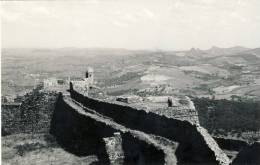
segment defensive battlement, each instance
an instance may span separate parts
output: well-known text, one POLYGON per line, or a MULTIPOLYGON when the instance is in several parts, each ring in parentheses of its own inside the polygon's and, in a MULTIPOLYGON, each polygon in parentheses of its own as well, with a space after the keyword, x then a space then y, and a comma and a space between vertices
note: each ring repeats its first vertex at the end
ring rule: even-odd
MULTIPOLYGON (((124 150, 132 147, 124 147, 127 139, 124 135, 129 132, 135 138, 135 141, 142 141, 153 146, 157 153, 163 152, 165 156, 163 156, 164 162, 163 164, 177 164, 171 162, 176 160, 174 154, 176 152, 177 160, 181 162, 184 155, 188 156, 189 158, 184 161, 201 162, 206 162, 209 164, 229 164, 229 159, 218 146, 214 139, 209 135, 205 129, 199 126, 199 124, 190 120, 182 121, 182 120, 167 116, 163 114, 157 114, 151 111, 144 110, 126 103, 115 101, 109 101, 93 98, 86 96, 75 90, 70 90, 71 97, 68 96, 61 100, 57 105, 57 113, 64 113, 65 107, 71 110, 66 111, 67 115, 53 115, 61 118, 67 116, 69 121, 76 124, 77 128, 83 130, 77 132, 80 136, 74 135, 77 137, 82 137, 83 133, 81 132, 89 130, 99 134, 97 137, 113 137, 103 139, 105 142, 105 147, 108 152, 108 155, 111 162, 122 160, 121 153, 125 151, 124 156, 128 157, 132 153, 124 150), (122 146, 123 151, 118 153, 115 157, 114 152, 115 148, 121 148, 120 145, 121 142, 120 137, 112 134, 119 131, 122 135, 122 146), (90 123, 84 123, 86 115, 91 116, 95 119, 90 123), (111 127, 117 130, 110 130, 112 131, 109 136, 103 134, 110 132, 104 128, 107 127, 111 127), (95 129, 85 129, 86 126, 90 127, 94 124, 98 124, 99 121, 101 125, 97 125, 95 129), (116 144, 114 145, 110 145, 110 140, 116 144), (79 125, 74 122, 82 122, 82 125, 79 125), (73 113, 75 113, 75 119, 72 119, 73 113), (169 162, 168 158, 175 158, 169 162), (135 133, 141 132, 140 136, 135 133), (159 138, 158 143, 154 141, 159 138), (79 113, 85 116, 79 116, 78 113, 79 113), (186 146, 190 150, 185 150, 186 146), (175 143, 180 145, 174 145, 175 143), (160 140, 163 144, 159 142, 160 140)), ((67 128, 55 128, 55 135, 63 139, 67 139, 63 133, 59 133, 59 130, 72 130, 67 128)), ((131 146, 137 142, 130 142, 131 146)), ((65 121, 63 120, 57 119, 56 121, 65 121)), ((55 126, 62 126, 60 123, 55 126)), ((67 134, 71 137, 71 132, 67 134)), ((145 148, 143 145, 141 151, 145 148)))
MULTIPOLYGON (((92 123, 97 123, 98 120, 101 125, 97 127, 99 133, 105 133, 108 131, 102 131, 106 126, 108 130, 111 130, 111 134, 119 131, 122 135, 122 139, 117 134, 106 136, 102 134, 97 136, 105 137, 103 140, 110 162, 120 162, 125 161, 124 156, 129 157, 128 151, 125 152, 126 147, 124 147, 126 138, 125 135, 128 129, 131 136, 136 137, 134 130, 138 130, 141 134, 137 141, 142 141, 145 145, 150 144, 154 147, 157 153, 162 153, 165 164, 176 164, 176 159, 170 160, 169 162, 168 158, 173 158, 176 151, 169 149, 179 142, 181 148, 187 145, 191 148, 187 153, 180 153, 189 155, 191 161, 213 162, 217 164, 229 164, 229 159, 219 147, 212 137, 199 125, 198 114, 191 99, 188 96, 180 97, 168 95, 169 96, 149 96, 145 97, 135 96, 128 96, 108 97, 102 98, 94 97, 90 94, 92 82, 91 76, 92 72, 87 74, 85 79, 74 81, 70 81, 70 97, 67 95, 58 111, 61 112, 65 105, 70 109, 76 112, 74 121, 78 121, 78 118, 82 119, 84 118, 78 116, 77 112, 81 114, 92 116, 92 123), (161 142, 171 141, 171 144, 169 148, 154 141, 159 137, 161 142), (115 150, 121 151, 115 155, 115 150), (144 142, 144 138, 148 138, 144 142), (97 119, 101 117, 103 119, 97 119), (151 137, 155 135, 156 137, 151 137)), ((63 135, 53 131, 59 137, 63 137, 63 135)), ((69 114, 75 112, 68 111, 69 114)), ((180 163, 182 158, 179 157, 180 163)), ((71 118, 70 114, 67 118, 71 118)))
POLYGON ((71 83, 72 87, 70 91, 71 95, 72 98, 78 102, 79 102, 86 105, 86 107, 89 107, 94 109, 99 108, 99 106, 107 107, 112 106, 117 109, 124 109, 128 107, 129 107, 130 111, 132 107, 132 109, 137 109, 140 111, 151 113, 158 115, 163 116, 170 118, 174 118, 180 120, 184 120, 188 121, 192 123, 199 124, 198 114, 196 110, 192 101, 187 97, 182 97, 184 98, 178 97, 169 96, 159 97, 148 97, 130 96, 126 97, 126 96, 109 98, 105 99, 94 98, 85 94, 82 90, 73 87, 73 82, 71 83), (168 103, 168 99, 170 98, 176 100, 175 102, 179 101, 177 105, 177 103, 173 106, 169 106, 168 103))
POLYGON ((93 86, 94 82, 94 69, 90 67, 88 67, 86 72, 85 73, 85 77, 83 78, 73 78, 69 77, 66 79, 51 78, 45 79, 43 81, 43 89, 48 91, 52 91, 65 92, 68 88, 69 84, 71 89, 72 86, 71 83, 73 84, 73 87, 78 89, 79 90, 83 91, 86 96, 90 87, 93 86))
POLYGON ((98 104, 112 104, 118 106, 119 110, 123 106, 127 106, 141 110, 147 112, 153 113, 159 115, 165 116, 169 118, 173 118, 181 120, 186 120, 190 122, 198 124, 199 123, 198 114, 193 103, 189 97, 185 96, 178 97, 173 95, 161 96, 149 96, 143 97, 135 95, 125 95, 114 97, 108 97, 108 96, 103 99, 98 98, 89 96, 89 94, 91 91, 91 87, 93 87, 94 70, 92 68, 88 68, 85 78, 76 80, 70 80, 70 89, 71 97, 75 93, 88 97, 85 99, 91 99, 98 104))
MULTIPOLYGON (((112 104, 118 104, 118 106, 124 105, 125 106, 129 106, 140 109, 145 111, 154 113, 158 115, 162 115, 166 116, 170 118, 174 118, 182 120, 186 120, 195 123, 199 123, 198 114, 193 103, 189 97, 185 96, 179 97, 171 95, 161 96, 148 96, 144 97, 133 95, 123 95, 112 98, 107 96, 112 104)), ((94 69, 89 67, 88 68, 84 78, 79 78, 75 79, 67 78, 69 79, 64 81, 60 80, 54 78, 45 80, 44 83, 44 88, 49 89, 49 88, 58 89, 64 89, 64 86, 69 86, 69 91, 76 91, 84 96, 89 96, 89 93, 103 93, 100 91, 94 91, 94 69)), ((107 99, 105 100, 98 100, 101 101, 108 101, 107 99)), ((94 100, 98 98, 92 97, 94 100)), ((59 90, 62 91, 67 91, 65 90, 59 90)), ((94 95, 97 96, 97 94, 94 95)))
POLYGON ((94 72, 93 68, 89 67, 88 68, 85 74, 85 78, 74 80, 70 80, 70 90, 73 90, 74 88, 80 91, 82 91, 83 94, 87 96, 90 88, 93 86, 94 82, 94 72))

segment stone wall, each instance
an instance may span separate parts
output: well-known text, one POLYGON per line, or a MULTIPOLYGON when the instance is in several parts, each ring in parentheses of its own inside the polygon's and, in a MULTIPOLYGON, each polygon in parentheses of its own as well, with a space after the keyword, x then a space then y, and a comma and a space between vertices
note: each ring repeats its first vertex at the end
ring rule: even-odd
POLYGON ((1 114, 2 132, 2 136, 8 135, 19 131, 20 117, 21 114, 20 109, 20 104, 2 104, 1 107, 1 114))
POLYGON ((116 122, 121 124, 129 128, 139 130, 149 134, 153 134, 164 137, 173 141, 179 142, 180 144, 177 154, 180 153, 179 158, 183 157, 180 161, 184 162, 189 159, 189 162, 201 162, 214 164, 228 164, 229 160, 223 151, 219 147, 212 137, 208 134, 206 130, 198 125, 185 121, 178 120, 161 116, 157 114, 134 108, 124 104, 111 102, 107 102, 84 96, 78 92, 71 90, 71 97, 78 102, 82 103, 85 106, 94 110, 98 113, 111 118, 116 122))
POLYGON ((107 153, 105 141, 102 139, 114 136, 114 132, 120 132, 122 137, 122 148, 124 152, 124 164, 164 164, 164 153, 152 145, 133 136, 129 133, 122 130, 119 130, 108 125, 104 122, 96 120, 88 116, 80 114, 72 107, 65 102, 60 96, 56 105, 51 124, 51 128, 50 132, 55 136, 59 144, 68 151, 74 154, 81 156, 93 155, 97 155, 100 164, 109 164, 109 156, 112 153, 107 153))
POLYGON ((196 110, 194 109, 190 109, 189 107, 183 106, 185 107, 175 107, 159 108, 155 110, 154 110, 151 112, 157 114, 161 116, 166 116, 167 118, 171 118, 180 120, 187 121, 197 124, 199 124, 198 114, 196 110))
POLYGON ((49 132, 51 119, 55 106, 57 99, 58 93, 54 92, 48 92, 36 90, 34 90, 26 95, 25 94, 25 98, 20 108, 21 112, 20 119, 20 131, 24 133, 44 133, 49 132))
POLYGON ((53 92, 47 92, 36 90, 34 90, 24 95, 22 99, 22 103, 16 104, 5 104, 1 105, 2 129, 2 136, 6 135, 18 133, 44 133, 49 132, 51 118, 55 105, 57 97, 57 93, 53 92))

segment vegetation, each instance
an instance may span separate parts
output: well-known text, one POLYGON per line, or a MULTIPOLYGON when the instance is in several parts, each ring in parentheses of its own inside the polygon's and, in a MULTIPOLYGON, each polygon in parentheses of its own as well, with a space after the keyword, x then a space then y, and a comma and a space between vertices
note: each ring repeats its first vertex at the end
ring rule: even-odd
POLYGON ((139 72, 127 72, 127 73, 119 77, 115 77, 111 79, 108 79, 104 80, 104 84, 107 86, 117 85, 121 85, 124 84, 133 79, 136 78, 140 77, 141 76, 137 73, 139 72))
POLYGON ((233 101, 222 99, 224 100, 216 100, 205 98, 194 98, 193 100, 198 111, 201 125, 208 129, 209 132, 212 133, 222 134, 223 135, 229 132, 234 133, 240 135, 244 132, 252 131, 256 133, 260 131, 260 102, 249 99, 241 98, 233 101))

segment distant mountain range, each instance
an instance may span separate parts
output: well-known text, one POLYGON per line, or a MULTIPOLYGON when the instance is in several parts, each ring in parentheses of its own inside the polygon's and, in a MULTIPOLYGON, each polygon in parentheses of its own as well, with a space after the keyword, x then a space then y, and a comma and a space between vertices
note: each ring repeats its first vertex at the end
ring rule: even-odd
MULTIPOLYGON (((205 50, 202 50, 198 48, 192 48, 188 51, 184 51, 185 55, 195 57, 212 57, 216 56, 231 55, 235 55, 241 53, 251 53, 255 52, 256 49, 252 49, 239 46, 232 47, 228 48, 222 48, 214 46, 209 49, 205 50)), ((256 53, 259 54, 259 51, 256 53)), ((257 49, 259 49, 258 47, 257 49)))

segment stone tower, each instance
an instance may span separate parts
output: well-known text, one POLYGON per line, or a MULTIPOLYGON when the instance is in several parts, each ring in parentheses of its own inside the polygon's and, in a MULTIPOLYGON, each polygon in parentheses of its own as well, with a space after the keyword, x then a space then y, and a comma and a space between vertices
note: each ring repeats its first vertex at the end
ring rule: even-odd
POLYGON ((92 85, 94 82, 94 69, 90 67, 89 66, 86 72, 85 81, 87 81, 88 85, 92 85))

